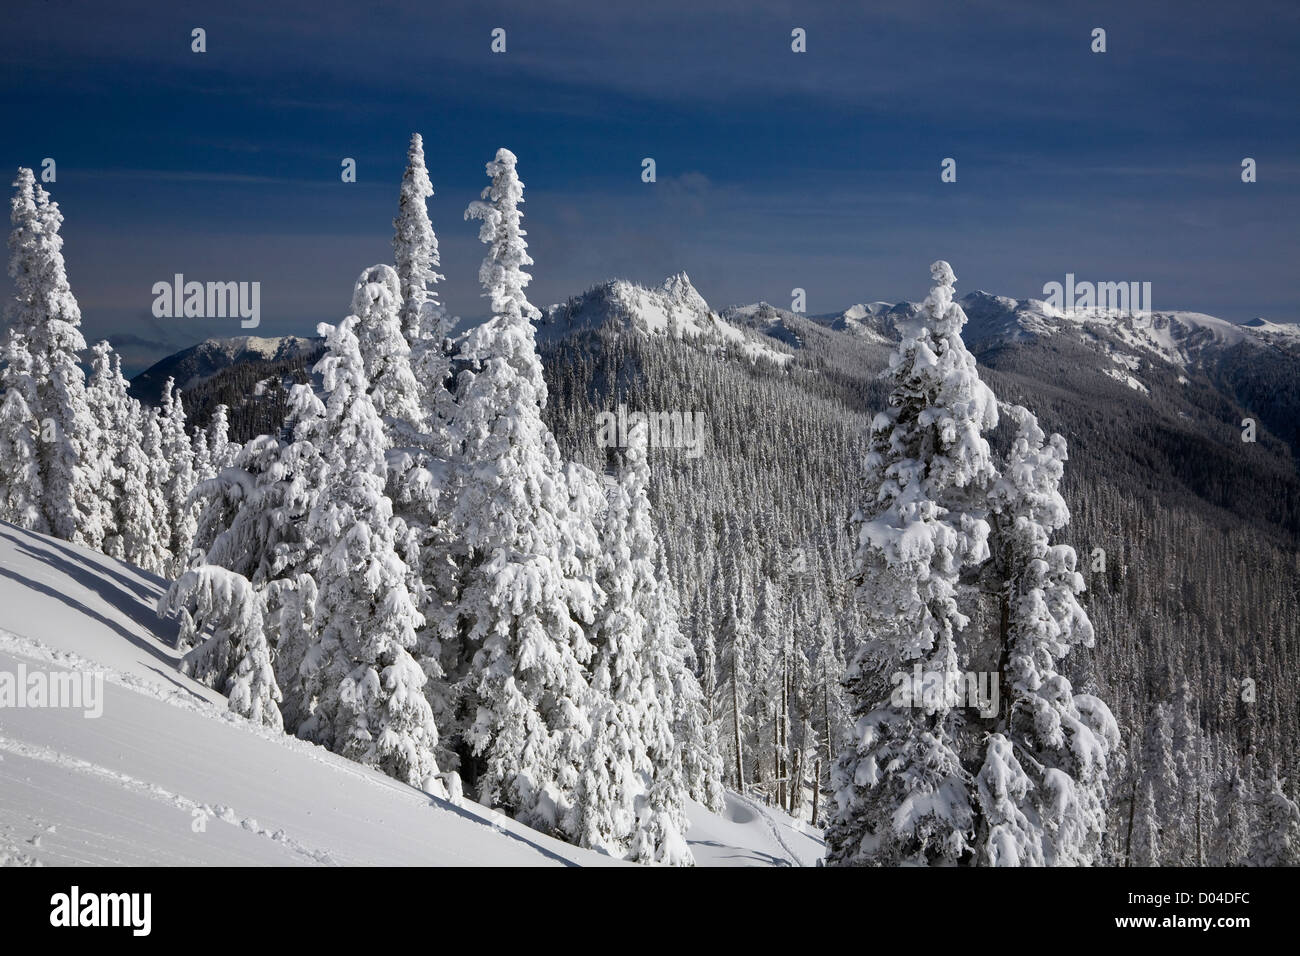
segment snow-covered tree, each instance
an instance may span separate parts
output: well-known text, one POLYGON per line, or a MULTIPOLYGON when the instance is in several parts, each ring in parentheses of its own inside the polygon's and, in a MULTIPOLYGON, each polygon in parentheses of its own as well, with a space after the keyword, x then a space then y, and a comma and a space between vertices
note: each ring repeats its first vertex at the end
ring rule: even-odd
POLYGON ((1246 777, 1234 766, 1225 782, 1226 786, 1223 801, 1224 809, 1220 815, 1211 846, 1211 858, 1216 865, 1229 866, 1239 866, 1244 864, 1251 847, 1252 816, 1255 805, 1254 794, 1246 777))
POLYGON ((413 132, 408 150, 408 161, 402 180, 399 196, 399 212, 393 223, 395 231, 393 242, 396 270, 399 281, 400 323, 412 346, 423 337, 422 330, 428 330, 425 313, 442 316, 443 311, 433 287, 444 278, 436 270, 440 263, 438 242, 427 213, 427 200, 435 194, 426 168, 421 135, 413 132))
MULTIPOLYGON (((745 745, 750 726, 746 704, 750 678, 747 666, 747 649, 752 640, 747 619, 734 594, 722 623, 721 633, 723 678, 719 688, 725 704, 717 715, 720 723, 726 726, 726 744, 723 749, 727 770, 732 776, 732 783, 738 793, 745 793, 747 783, 745 745)), ((724 733, 720 728, 718 734, 721 739, 724 733)))
POLYGON ((449 423, 452 416, 451 371, 449 344, 452 322, 433 287, 444 278, 436 270, 440 262, 438 242, 427 213, 427 200, 434 194, 425 165, 421 135, 413 133, 399 197, 399 213, 394 222, 394 246, 396 270, 399 282, 400 328, 410 344, 410 364, 417 382, 426 450, 439 459, 449 454, 449 423))
POLYGON ((1153 785, 1149 781, 1140 786, 1133 830, 1132 863, 1136 866, 1151 867, 1160 866, 1163 853, 1161 843, 1160 826, 1157 814, 1156 801, 1153 785))
POLYGON ((180 391, 176 389, 174 379, 168 378, 163 390, 159 418, 162 441, 162 450, 168 473, 162 488, 167 510, 167 550, 171 556, 167 576, 175 579, 189 567, 192 558, 191 551, 197 526, 197 506, 191 499, 191 494, 197 483, 194 465, 194 448, 186 426, 186 415, 180 391))
POLYGON ((215 476, 217 471, 209 446, 209 437, 208 432, 202 429, 195 429, 192 435, 193 467, 195 483, 197 485, 209 480, 215 476))
POLYGON ((483 801, 539 828, 557 828, 569 812, 588 726, 582 707, 587 690, 582 667, 591 655, 583 624, 591 621, 590 590, 565 573, 575 565, 564 524, 572 518, 556 445, 540 416, 547 395, 530 322, 538 313, 524 295, 531 263, 520 222, 523 184, 518 180, 515 155, 503 148, 486 168, 493 182, 465 214, 482 222, 480 237, 490 247, 479 274, 493 317, 470 332, 462 350, 474 369, 461 373, 452 435, 460 451, 455 496, 446 524, 463 550, 457 624, 459 640, 471 658, 464 681, 468 769, 483 801))
POLYGON ((80 310, 68 283, 59 232, 63 219, 58 207, 36 182, 30 168, 19 168, 12 202, 9 273, 16 289, 8 310, 12 348, 23 348, 30 359, 30 392, 22 396, 36 425, 36 446, 43 525, 58 537, 98 549, 105 533, 103 508, 96 486, 96 470, 93 465, 97 431, 87 403, 85 375, 78 363, 78 354, 87 347, 80 331, 80 310))
POLYGON ((105 340, 93 347, 92 371, 87 391, 87 400, 97 431, 93 465, 97 472, 98 498, 104 513, 101 520, 105 530, 102 546, 105 553, 120 559, 126 559, 125 542, 127 512, 133 507, 125 499, 128 492, 126 466, 128 461, 140 458, 141 437, 133 413, 133 401, 128 394, 128 385, 121 373, 120 358, 105 340), (133 442, 136 449, 133 457, 128 450, 133 442))
POLYGON ((4 367, 0 374, 0 385, 4 390, 0 405, 0 519, 40 533, 48 530, 42 508, 43 492, 40 469, 38 443, 38 423, 30 407, 36 390, 31 374, 32 360, 20 333, 7 336, 4 346, 4 367))
MULTIPOLYGON (((829 627, 823 630, 821 644, 817 651, 812 676, 815 715, 821 731, 822 742, 826 752, 826 761, 824 765, 828 770, 833 767, 840 738, 844 735, 848 722, 848 708, 843 691, 844 660, 834 630, 829 627)), ((822 787, 822 780, 818 779, 817 786, 822 787)))
MULTIPOLYGON (((679 632, 679 656, 686 666, 678 673, 678 681, 673 698, 676 703, 675 735, 682 748, 683 782, 691 799, 701 803, 713 812, 721 812, 725 803, 724 770, 711 709, 712 691, 716 690, 716 677, 713 672, 715 652, 711 633, 707 638, 704 654, 704 677, 700 679, 688 668, 694 654, 688 640, 679 632)), ((666 621, 668 613, 676 617, 669 603, 660 619, 666 621)), ((661 601, 667 604, 667 595, 661 592, 661 601)))
POLYGON ((1176 778, 1182 782, 1173 805, 1167 808, 1168 831, 1175 839, 1168 848, 1172 858, 1182 865, 1197 865, 1196 803, 1198 788, 1196 784, 1200 775, 1200 735, 1194 712, 1196 705, 1188 682, 1185 678, 1177 682, 1177 691, 1172 700, 1170 714, 1171 747, 1176 778))
POLYGON ((184 625, 197 633, 208 632, 206 639, 190 650, 180 664, 181 671, 227 695, 230 710, 277 731, 284 728, 278 705, 281 695, 272 667, 271 652, 265 633, 265 605, 263 595, 243 576, 214 565, 199 565, 183 573, 160 603, 159 613, 183 614, 184 625))
POLYGON ((398 274, 389 266, 379 263, 362 272, 355 285, 351 304, 352 314, 358 317, 357 334, 366 375, 370 384, 370 398, 381 418, 402 422, 417 430, 422 423, 419 390, 410 362, 410 346, 403 334, 400 311, 402 304, 398 274))
POLYGON ((997 424, 996 398, 979 377, 974 359, 959 335, 967 316, 953 300, 954 273, 945 261, 930 267, 935 284, 916 316, 898 320, 902 340, 890 360, 891 391, 887 409, 874 419, 867 462, 871 493, 855 519, 858 535, 855 574, 870 611, 868 633, 847 672, 857 719, 849 749, 838 760, 833 781, 839 811, 828 832, 828 861, 837 864, 953 862, 970 851, 974 820, 967 778, 957 748, 961 670, 956 638, 970 620, 958 605, 959 575, 989 558, 984 494, 996 473, 985 434, 997 424), (888 691, 891 672, 904 675, 893 694, 888 691), (914 678, 913 666, 920 665, 921 679, 914 678))
POLYGON ((386 477, 383 426, 371 399, 356 332, 357 317, 349 316, 337 326, 320 325, 328 350, 316 367, 328 396, 323 404, 310 393, 310 386, 296 386, 295 404, 304 410, 299 431, 315 443, 320 455, 318 471, 311 476, 320 493, 307 519, 307 533, 322 555, 315 576, 318 591, 314 613, 315 639, 304 658, 306 684, 315 691, 312 713, 299 729, 299 734, 414 786, 426 785, 437 772, 434 755, 438 734, 423 689, 427 677, 412 656, 421 619, 407 588, 408 571, 395 549, 391 501, 383 494, 386 477))
POLYGON ((171 477, 171 469, 166 456, 162 417, 159 410, 151 406, 141 409, 141 450, 146 466, 144 473, 142 506, 150 514, 154 537, 150 545, 150 552, 153 556, 153 571, 163 576, 168 576, 175 557, 170 549, 171 534, 170 529, 171 514, 167 494, 168 483, 171 477))
POLYGON ((1001 733, 994 733, 988 738, 984 761, 976 777, 976 793, 985 829, 979 849, 982 864, 993 866, 1040 866, 1045 864, 1043 837, 1040 819, 1028 798, 1035 787, 1013 750, 1013 744, 1001 733))
POLYGON ((592 732, 587 744, 577 800, 579 842, 645 863, 688 865, 694 862, 686 847, 685 786, 682 780, 681 753, 673 734, 673 698, 681 667, 669 622, 662 619, 655 563, 657 552, 648 496, 647 434, 644 422, 633 426, 617 485, 613 488, 603 525, 598 583, 604 597, 592 643, 590 714, 592 732))
POLYGON ((1178 862, 1169 849, 1177 844, 1179 837, 1177 830, 1170 826, 1170 812, 1180 801, 1181 786, 1173 753, 1171 712, 1167 703, 1157 703, 1146 721, 1141 747, 1142 786, 1151 789, 1159 840, 1150 845, 1158 846, 1162 862, 1178 862))
POLYGON ((1057 665, 1073 647, 1094 645, 1093 627, 1076 597, 1085 587, 1072 546, 1051 544, 1051 534, 1068 525, 1069 513, 1059 489, 1066 453, 1065 439, 1055 434, 1048 440, 1033 414, 1019 405, 1005 409, 1017 430, 1000 475, 988 496, 993 508, 992 565, 999 582, 1000 617, 1004 621, 1001 683, 1008 708, 988 746, 985 765, 980 774, 979 805, 982 815, 979 851, 983 862, 1011 865, 1087 865, 1097 860, 1106 826, 1107 755, 1119 746, 1119 729, 1105 704, 1092 695, 1077 695, 1057 665))
MULTIPOLYGON (((120 473, 120 491, 117 497, 115 517, 116 535, 112 545, 128 563, 157 574, 163 574, 165 567, 165 557, 162 550, 165 525, 161 489, 150 483, 151 468, 146 431, 148 424, 146 413, 138 401, 129 398, 117 465, 120 473)), ((115 356, 115 375, 123 385, 120 367, 120 356, 115 356)))
POLYGON ((1249 866, 1300 866, 1300 807, 1285 794, 1282 782, 1274 769, 1266 790, 1257 797, 1255 814, 1257 831, 1246 859, 1249 866))
POLYGON ((205 437, 213 477, 223 469, 233 466, 241 449, 241 444, 230 439, 229 410, 225 404, 220 404, 212 411, 205 437))

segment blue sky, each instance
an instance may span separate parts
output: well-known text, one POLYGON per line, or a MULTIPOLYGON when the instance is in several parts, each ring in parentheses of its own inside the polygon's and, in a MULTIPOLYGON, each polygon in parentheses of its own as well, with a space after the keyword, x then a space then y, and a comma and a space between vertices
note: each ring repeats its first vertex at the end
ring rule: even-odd
POLYGON ((0 43, 0 157, 10 170, 55 157, 70 278, 90 337, 112 337, 138 370, 144 362, 214 334, 239 335, 238 320, 154 319, 151 285, 180 271, 187 279, 262 282, 262 334, 303 333, 345 314, 355 276, 368 264, 391 260, 391 226, 409 133, 421 131, 436 194, 429 207, 443 250, 443 298, 456 315, 482 315, 476 271, 483 250, 462 212, 486 182, 483 167, 500 145, 519 155, 535 278, 529 295, 544 306, 615 275, 649 283, 684 269, 713 306, 764 299, 785 306, 795 285, 806 289, 810 312, 832 311, 862 300, 921 298, 933 258, 952 261, 960 286, 1025 298, 1071 271, 1081 279, 1152 282, 1154 308, 1196 309, 1236 320, 1300 321, 1298 253, 1300 4, 1280 3, 824 3, 722 2, 340 3, 106 4, 49 0, 10 9, 0 43), (358 183, 340 182, 342 158, 358 160, 358 183), (1241 183, 1240 161, 1257 159, 1259 182, 1241 183), (791 28, 806 29, 808 53, 790 52, 791 28), (207 53, 190 52, 191 28, 207 30, 207 53), (1092 28, 1107 29, 1107 53, 1090 52, 1092 28), (507 53, 490 52, 492 28, 507 30, 507 53), (944 157, 957 159, 957 183, 939 181, 944 157), (642 158, 656 159, 658 182, 641 182, 642 158))

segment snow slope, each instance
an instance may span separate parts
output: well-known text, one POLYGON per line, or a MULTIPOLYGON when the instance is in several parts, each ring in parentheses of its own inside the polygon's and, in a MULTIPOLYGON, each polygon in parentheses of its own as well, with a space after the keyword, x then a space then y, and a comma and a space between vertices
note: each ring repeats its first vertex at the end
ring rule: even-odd
MULTIPOLYGON (((453 805, 298 740, 272 733, 228 713, 222 696, 176 672, 177 654, 169 647, 174 625, 159 621, 152 610, 162 588, 158 579, 97 553, 0 523, 0 672, 87 672, 103 674, 103 716, 91 718, 80 709, 0 707, 0 865, 611 865, 617 861, 551 839, 471 802, 453 805)), ((808 865, 822 854, 818 837, 743 798, 733 796, 721 817, 692 805, 690 841, 700 865, 808 865)))

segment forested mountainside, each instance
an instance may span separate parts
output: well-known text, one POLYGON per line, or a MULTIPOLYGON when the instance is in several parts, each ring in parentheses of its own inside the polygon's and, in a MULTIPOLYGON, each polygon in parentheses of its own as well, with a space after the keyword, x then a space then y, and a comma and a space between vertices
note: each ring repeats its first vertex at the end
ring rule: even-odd
MULTIPOLYGON (((1089 589, 1082 598, 1097 630, 1097 647, 1067 659, 1072 680, 1109 702, 1122 726, 1130 760, 1113 785, 1111 838, 1128 834, 1129 793, 1143 772, 1142 750, 1168 748, 1186 768, 1181 792, 1212 794, 1239 764, 1274 765, 1293 778, 1300 725, 1295 689, 1300 683, 1300 484, 1296 477, 1294 435, 1272 431, 1300 374, 1287 351, 1243 340, 1179 365, 1129 346, 1093 324, 1078 334, 1006 334, 974 293, 965 300, 982 320, 970 345, 998 398, 1026 405, 1070 443, 1064 492, 1073 517, 1062 540, 1075 545, 1089 589), (1113 356, 1131 353, 1139 388, 1115 377, 1113 356), (1262 381, 1281 385, 1267 407, 1246 401, 1262 381), (1242 441, 1242 419, 1254 415, 1260 423, 1256 443, 1242 441), (1176 727, 1179 710, 1194 729, 1176 727)), ((878 376, 888 361, 891 316, 911 313, 907 303, 856 307, 840 315, 811 318, 761 305, 722 313, 790 347, 790 363, 748 358, 744 349, 707 339, 648 334, 636 319, 614 313, 546 349, 548 420, 565 453, 596 467, 604 460, 592 422, 621 403, 639 411, 700 410, 708 422, 707 452, 697 460, 669 447, 652 456, 657 520, 697 652, 727 658, 726 602, 736 590, 752 595, 754 635, 740 689, 749 722, 744 774, 759 786, 779 775, 772 728, 780 719, 783 680, 764 680, 788 643, 797 652, 788 690, 792 741, 825 758, 848 715, 824 676, 840 668, 858 640, 848 569, 848 518, 864 499, 862 460, 868 423, 887 397, 878 376)), ((723 710, 732 694, 723 673, 714 692, 723 710)), ((735 739, 720 734, 733 778, 735 739)), ((1211 832, 1209 796, 1202 800, 1203 830, 1211 832)), ((1182 799, 1156 808, 1161 814, 1178 812, 1182 799)), ((1169 847, 1170 854, 1193 854, 1191 847, 1169 847)))

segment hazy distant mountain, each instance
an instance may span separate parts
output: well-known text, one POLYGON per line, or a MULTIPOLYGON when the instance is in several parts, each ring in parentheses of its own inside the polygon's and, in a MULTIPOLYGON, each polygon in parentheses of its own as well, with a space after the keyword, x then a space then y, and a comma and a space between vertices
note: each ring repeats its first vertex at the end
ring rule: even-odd
POLYGON ((320 350, 321 339, 295 336, 268 338, 252 336, 209 339, 161 360, 131 380, 131 393, 143 402, 157 404, 168 377, 174 378, 178 387, 184 392, 188 392, 223 370, 239 364, 251 362, 278 362, 302 357, 320 350))

